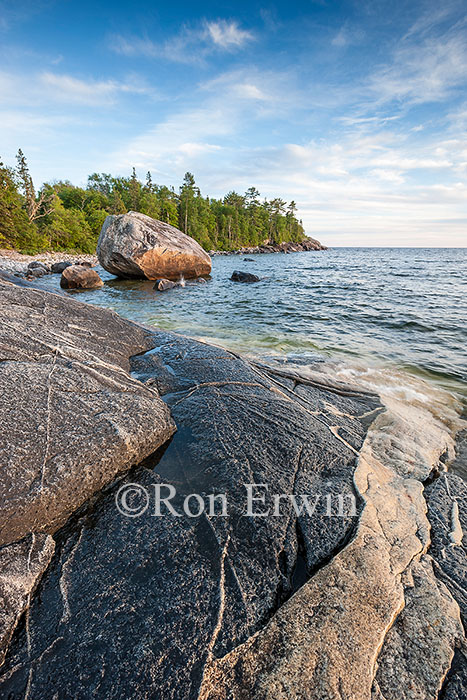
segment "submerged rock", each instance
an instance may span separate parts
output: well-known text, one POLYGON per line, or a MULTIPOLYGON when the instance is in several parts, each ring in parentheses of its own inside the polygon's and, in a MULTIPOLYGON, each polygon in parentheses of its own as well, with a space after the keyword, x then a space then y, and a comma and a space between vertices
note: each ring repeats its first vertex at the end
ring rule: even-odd
POLYGON ((60 287, 68 289, 94 289, 102 287, 104 284, 102 280, 96 271, 87 268, 80 265, 72 265, 64 268, 60 281, 60 287))
POLYGON ((177 281, 181 276, 191 278, 209 274, 211 270, 211 259, 196 241, 170 225, 134 211, 117 216, 108 216, 104 223, 97 246, 97 255, 102 266, 111 273, 124 278, 147 278, 153 280, 164 278, 177 281))
POLYGON ((166 279, 158 279, 155 283, 153 288, 158 291, 165 291, 173 288, 177 286, 176 282, 166 279))
POLYGON ((252 283, 260 281, 260 278, 253 274, 241 271, 234 271, 230 279, 231 281, 247 283, 252 283))

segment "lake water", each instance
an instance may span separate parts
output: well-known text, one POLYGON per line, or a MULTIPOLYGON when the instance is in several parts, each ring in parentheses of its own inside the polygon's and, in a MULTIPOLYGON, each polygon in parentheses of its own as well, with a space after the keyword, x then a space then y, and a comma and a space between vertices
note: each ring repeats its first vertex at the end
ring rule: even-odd
MULTIPOLYGON (((467 273, 467 249, 408 249, 337 248, 326 251, 289 254, 250 255, 251 261, 245 261, 243 256, 214 256, 211 280, 206 284, 190 283, 163 293, 155 292, 151 281, 121 281, 98 268, 105 282, 103 290, 72 292, 76 299, 111 308, 125 317, 206 340, 258 358, 315 367, 317 362, 336 379, 351 382, 394 395, 408 402, 430 405, 437 415, 451 424, 462 412, 467 396, 466 325, 467 273), (237 269, 254 273, 262 279, 258 284, 242 284, 229 281, 232 272, 237 269)), ((53 275, 40 281, 49 288, 59 287, 59 275, 53 275)))

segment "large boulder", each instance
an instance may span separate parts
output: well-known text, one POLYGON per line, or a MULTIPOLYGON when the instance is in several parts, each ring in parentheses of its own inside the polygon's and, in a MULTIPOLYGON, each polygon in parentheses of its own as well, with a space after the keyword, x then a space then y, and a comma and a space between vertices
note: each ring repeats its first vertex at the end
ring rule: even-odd
POLYGON ((128 374, 129 356, 147 349, 146 331, 121 320, 117 315, 55 294, 0 283, 0 440, 0 546, 18 540, 32 532, 52 532, 64 523, 69 514, 123 470, 139 462, 154 451, 173 434, 175 427, 168 410, 156 391, 143 386, 128 374))
POLYGON ((97 247, 97 255, 102 266, 111 273, 124 278, 145 278, 153 280, 161 278, 176 280, 181 277, 192 278, 210 274, 211 270, 211 259, 196 241, 170 225, 136 212, 131 212, 121 215, 107 217, 102 228, 97 247))

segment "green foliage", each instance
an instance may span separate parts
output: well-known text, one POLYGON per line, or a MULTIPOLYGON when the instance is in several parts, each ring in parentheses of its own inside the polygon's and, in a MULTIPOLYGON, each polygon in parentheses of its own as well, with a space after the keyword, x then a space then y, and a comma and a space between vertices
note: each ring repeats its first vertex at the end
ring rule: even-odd
POLYGON ((18 185, 15 172, 0 162, 0 246, 8 248, 14 248, 26 253, 32 251, 37 251, 46 247, 47 241, 38 231, 36 226, 30 222, 24 207, 24 197, 18 192, 18 185))
POLYGON ((94 252, 102 225, 107 215, 136 211, 178 227, 199 242, 205 249, 233 250, 243 246, 253 246, 266 242, 301 241, 304 237, 303 227, 295 216, 297 206, 294 201, 288 204, 281 198, 260 201, 260 194, 256 188, 250 187, 243 196, 232 190, 222 199, 217 200, 202 196, 192 173, 187 172, 178 193, 172 188, 154 183, 148 171, 144 184, 139 180, 134 168, 130 177, 114 177, 105 173, 89 175, 86 188, 76 187, 66 180, 46 185, 36 194, 24 154, 19 150, 17 172, 0 164, 0 245, 36 252, 43 249, 60 250, 74 250, 89 253, 94 252))

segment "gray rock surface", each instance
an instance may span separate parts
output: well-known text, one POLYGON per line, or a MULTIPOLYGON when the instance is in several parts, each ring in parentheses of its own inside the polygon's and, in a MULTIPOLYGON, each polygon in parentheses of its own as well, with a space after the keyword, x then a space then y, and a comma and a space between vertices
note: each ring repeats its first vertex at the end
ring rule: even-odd
POLYGON ((6 649, 19 619, 21 615, 29 606, 32 595, 40 578, 51 561, 55 546, 54 540, 48 534, 32 534, 20 541, 0 548, 0 666, 3 661, 6 649))
MULTIPOLYGON (((88 369, 109 380, 106 411, 125 393, 166 401, 178 428, 171 440, 138 464, 133 469, 90 495, 54 535, 55 552, 34 593, 17 596, 15 619, 26 608, 12 638, 0 675, 1 698, 122 698, 182 700, 408 700, 437 698, 459 700, 463 695, 463 633, 454 589, 438 577, 436 520, 451 514, 443 538, 457 549, 460 545, 461 508, 453 518, 453 492, 443 488, 443 476, 426 489, 400 456, 404 447, 400 416, 384 410, 376 396, 285 368, 257 366, 227 351, 164 331, 146 330, 106 312, 26 287, 11 300, 0 288, 7 307, 2 358, 8 348, 26 364, 47 365, 49 382, 58 380, 51 368, 63 358, 59 373, 75 368, 80 372, 57 386, 57 392, 75 391, 87 378, 88 369), (226 495, 226 516, 207 512, 192 518, 183 509, 187 495, 226 495), (246 516, 247 484, 253 484, 265 500, 255 504, 259 511, 274 509, 273 494, 285 494, 276 517, 246 516), (154 516, 155 486, 165 484, 177 489, 171 503, 179 515, 154 516), (303 505, 302 494, 313 496, 311 512, 293 507, 303 505), (127 517, 120 511, 125 507, 142 510, 137 517, 127 517), (430 496, 427 520, 425 495, 430 496)), ((424 445, 419 435, 413 468, 418 476, 428 474, 445 448, 440 428, 424 445)), ((132 406, 124 413, 133 431, 142 423, 145 433, 161 407, 158 402, 132 406)), ((92 427, 105 409, 88 410, 92 427)), ((91 458, 81 445, 82 466, 91 458)), ((24 449, 30 459, 34 445, 32 440, 24 449)), ((18 555, 24 560, 27 536, 18 555)), ((98 453, 110 442, 104 435, 98 453)), ((17 481, 8 497, 22 487, 17 481)), ((21 380, 26 387, 32 374, 21 380)))
POLYGON ((116 216, 108 216, 105 221, 97 244, 97 255, 102 266, 111 273, 124 278, 147 278, 153 280, 160 278, 178 280, 181 276, 192 278, 210 274, 211 270, 211 259, 196 241, 170 225, 136 212, 131 212, 116 216))
POLYGON ((89 307, 53 294, 0 283, 0 395, 1 399, 0 446, 1 479, 0 484, 0 544, 6 544, 38 531, 52 532, 65 521, 71 512, 123 470, 147 457, 170 437, 175 428, 165 405, 153 389, 142 386, 128 375, 129 356, 147 349, 145 331, 128 324, 113 313, 89 307))
POLYGON ((382 651, 378 658, 378 669, 375 677, 374 696, 375 700, 437 700, 445 677, 451 667, 455 649, 462 645, 464 634, 457 604, 442 582, 435 577, 430 556, 425 556, 411 566, 405 577, 405 603, 404 608, 387 634, 382 651))
MULTIPOLYGON (((203 670, 209 658, 229 653, 262 627, 290 595, 301 587, 310 574, 326 564, 351 539, 362 504, 354 489, 355 452, 337 437, 320 411, 310 411, 309 403, 281 382, 226 351, 165 332, 150 333, 153 350, 132 359, 133 377, 164 395, 179 429, 164 452, 141 465, 86 506, 56 535, 57 551, 29 611, 28 624, 19 627, 6 658, 0 693, 16 697, 40 698, 45 688, 51 697, 121 697, 123 687, 127 697, 196 698, 203 680, 203 670), (173 503, 182 517, 152 517, 148 511, 136 519, 123 516, 114 505, 119 488, 130 483, 151 488, 158 483, 171 483, 178 491, 173 503), (265 507, 272 507, 272 494, 316 494, 321 500, 313 515, 297 515, 289 499, 285 499, 280 517, 246 517, 246 484, 269 484, 265 507), (227 494, 228 516, 190 518, 182 512, 183 499, 188 493, 227 494), (332 501, 332 516, 326 515, 328 495, 343 494, 347 506, 338 518, 339 501, 332 501)), ((327 397, 354 425, 355 444, 360 447, 366 433, 359 417, 381 409, 377 398, 365 394, 343 397, 330 391, 327 397)), ((320 389, 307 387, 318 403, 320 389)))
MULTIPOLYGON (((426 495, 428 507, 428 515, 432 528, 430 553, 433 558, 435 575, 446 585, 459 606, 464 629, 467 629, 467 554, 466 550, 467 522, 467 486, 465 481, 455 474, 444 473, 426 488, 426 495)), ((463 643, 456 654, 440 696, 441 700, 460 700, 467 697, 467 649, 463 643)), ((461 449, 465 448, 464 441, 461 449)))

